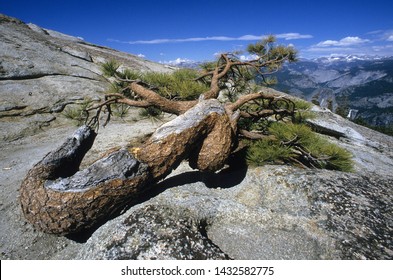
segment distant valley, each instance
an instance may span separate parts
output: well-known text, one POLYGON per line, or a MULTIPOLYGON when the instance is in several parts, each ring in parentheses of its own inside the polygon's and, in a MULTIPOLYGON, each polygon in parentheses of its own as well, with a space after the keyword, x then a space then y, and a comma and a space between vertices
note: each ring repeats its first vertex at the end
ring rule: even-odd
POLYGON ((366 123, 373 126, 384 127, 393 125, 393 57, 342 56, 332 56, 309 60, 301 60, 296 63, 286 65, 281 71, 276 74, 278 80, 277 89, 305 99, 345 116, 349 114, 352 119, 361 119, 366 123))

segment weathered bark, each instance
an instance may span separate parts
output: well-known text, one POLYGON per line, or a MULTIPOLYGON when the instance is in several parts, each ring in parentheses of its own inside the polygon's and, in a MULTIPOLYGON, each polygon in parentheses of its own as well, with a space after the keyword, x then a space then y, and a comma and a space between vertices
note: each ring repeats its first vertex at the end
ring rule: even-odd
POLYGON ((225 114, 221 114, 223 115, 218 116, 215 122, 214 126, 211 131, 203 141, 203 142, 199 149, 195 150, 190 156, 189 161, 191 167, 203 171, 216 171, 222 168, 226 160, 229 156, 233 148, 234 132, 231 126, 231 123, 228 116, 225 114))
POLYGON ((84 155, 90 148, 94 140, 95 134, 91 129, 85 126, 77 130, 72 137, 67 139, 61 147, 47 155, 29 171, 21 186, 20 193, 20 200, 25 217, 38 229, 46 232, 58 234, 66 234, 90 227, 123 205, 125 201, 129 200, 140 193, 139 186, 146 184, 150 180, 147 166, 134 159, 126 150, 120 150, 98 161, 86 169, 75 173, 84 155))
POLYGON ((220 169, 229 155, 233 139, 231 125, 228 117, 222 104, 218 101, 214 99, 202 101, 182 115, 158 128, 149 140, 140 148, 135 150, 135 156, 143 162, 146 162, 149 166, 154 178, 160 179, 166 176, 184 159, 190 158, 191 167, 196 168, 202 171, 214 171, 220 169), (194 163, 195 155, 199 158, 194 163), (209 148, 216 151, 208 150, 209 148))
POLYGON ((73 233, 92 226, 135 198, 148 189, 157 181, 168 175, 181 161, 190 157, 190 165, 203 171, 214 171, 222 167, 230 153, 232 147, 233 133, 230 119, 221 103, 214 99, 202 101, 182 115, 160 127, 144 145, 129 150, 123 149, 112 153, 93 164, 85 170, 77 171, 85 153, 91 148, 96 134, 92 129, 86 126, 79 128, 61 147, 47 155, 29 171, 21 186, 20 193, 20 201, 25 218, 38 229, 49 233, 62 234, 73 233))

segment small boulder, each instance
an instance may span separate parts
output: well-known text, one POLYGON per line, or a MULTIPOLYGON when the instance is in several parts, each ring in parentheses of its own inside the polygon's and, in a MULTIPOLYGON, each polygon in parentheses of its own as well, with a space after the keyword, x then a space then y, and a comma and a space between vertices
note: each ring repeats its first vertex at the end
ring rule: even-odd
POLYGON ((207 238, 204 234, 204 226, 186 215, 185 213, 179 213, 168 207, 160 207, 153 205, 148 205, 134 211, 129 215, 123 216, 102 226, 107 230, 100 230, 100 233, 93 236, 79 253, 78 258, 83 259, 165 259, 186 259, 190 260, 197 259, 228 259, 228 256, 224 253, 207 238))

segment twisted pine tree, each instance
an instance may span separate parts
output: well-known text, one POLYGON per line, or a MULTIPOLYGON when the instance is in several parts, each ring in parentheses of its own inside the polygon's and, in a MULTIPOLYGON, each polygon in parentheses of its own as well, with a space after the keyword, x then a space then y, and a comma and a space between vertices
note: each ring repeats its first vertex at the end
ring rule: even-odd
MULTIPOLYGON (((231 154, 242 145, 252 145, 256 140, 258 144, 250 149, 249 161, 258 163, 258 147, 264 148, 268 142, 259 141, 272 141, 270 146, 279 146, 288 156, 284 157, 305 167, 325 167, 329 156, 318 154, 313 155, 307 148, 296 133, 291 134, 288 139, 272 132, 269 123, 291 123, 298 120, 296 103, 279 92, 267 87, 273 80, 268 76, 277 71, 284 63, 296 61, 296 51, 291 47, 276 45, 274 36, 269 36, 260 42, 250 45, 247 50, 252 59, 242 61, 236 53, 222 53, 215 62, 202 64, 201 70, 180 70, 170 74, 137 73, 129 70, 118 72, 118 63, 112 62, 105 65, 105 73, 116 78, 112 93, 106 94, 104 101, 87 109, 88 117, 87 125, 80 128, 60 147, 49 154, 31 169, 22 184, 20 192, 20 200, 25 217, 37 228, 44 231, 59 234, 65 234, 79 231, 92 226, 135 198, 157 182, 165 177, 184 160, 188 160, 191 167, 204 172, 213 172, 222 168, 231 154), (143 108, 151 113, 166 112, 178 116, 158 128, 148 140, 138 147, 124 148, 110 154, 84 170, 78 171, 80 162, 93 143, 96 135, 95 130, 106 113, 105 126, 112 114, 112 107, 119 104, 143 108)), ((281 153, 276 159, 282 160, 281 153)))

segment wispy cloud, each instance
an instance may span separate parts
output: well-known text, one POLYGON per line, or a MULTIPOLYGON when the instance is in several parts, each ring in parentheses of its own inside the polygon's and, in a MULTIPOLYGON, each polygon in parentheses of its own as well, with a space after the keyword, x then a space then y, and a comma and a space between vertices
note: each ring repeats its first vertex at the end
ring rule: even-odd
POLYGON ((255 59, 258 59, 258 56, 253 54, 248 54, 250 55, 240 55, 239 59, 242 61, 247 61, 255 59))
POLYGON ((389 45, 376 46, 372 46, 372 49, 376 52, 383 53, 385 52, 391 55, 393 54, 393 44, 387 44, 389 45))
POLYGON ((393 30, 388 30, 384 32, 382 36, 382 40, 389 41, 387 42, 392 42, 393 40, 393 30))
POLYGON ((315 45, 317 47, 346 47, 358 45, 370 42, 370 40, 361 38, 356 36, 357 37, 345 37, 338 41, 334 40, 329 40, 323 41, 315 45))
MULTIPOLYGON (((218 36, 196 37, 185 38, 173 39, 161 39, 143 40, 127 41, 123 41, 115 39, 108 39, 108 41, 120 43, 124 43, 133 45, 136 44, 155 44, 178 43, 192 42, 213 41, 255 41, 260 40, 267 35, 244 35, 239 37, 218 36)), ((276 35, 277 38, 286 40, 307 39, 314 37, 311 35, 295 33, 285 33, 276 35)))
POLYGON ((365 34, 369 35, 373 35, 380 34, 384 32, 384 30, 375 30, 368 32, 365 34))
POLYGON ((322 41, 307 48, 301 50, 301 53, 306 57, 313 57, 324 56, 334 54, 351 54, 358 55, 365 54, 369 55, 390 56, 393 54, 393 44, 390 42, 393 42, 393 30, 376 30, 367 33, 368 38, 361 37, 357 36, 350 36, 343 38, 339 40, 328 40, 322 41))
POLYGON ((292 33, 282 33, 284 34, 279 34, 275 36, 280 39, 290 40, 305 39, 310 39, 314 37, 311 35, 306 34, 292 33))
POLYGON ((393 30, 375 30, 377 31, 372 31, 365 34, 371 35, 372 40, 378 42, 378 41, 383 42, 381 41, 386 41, 390 42, 393 41, 393 30))

